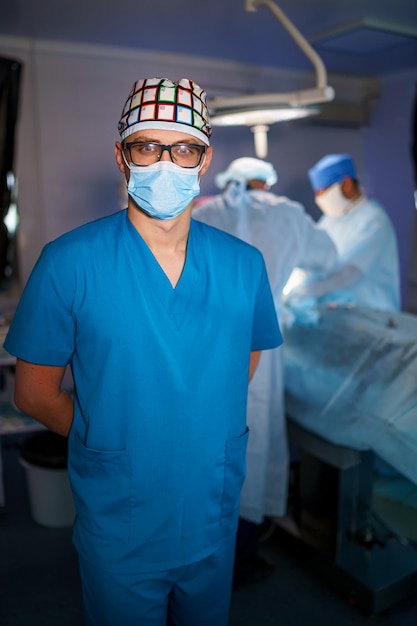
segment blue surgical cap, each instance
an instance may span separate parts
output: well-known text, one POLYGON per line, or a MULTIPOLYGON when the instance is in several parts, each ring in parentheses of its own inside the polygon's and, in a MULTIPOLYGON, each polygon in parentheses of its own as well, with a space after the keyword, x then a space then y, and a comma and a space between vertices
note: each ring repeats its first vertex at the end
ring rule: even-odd
POLYGON ((354 164, 351 156, 347 154, 329 154, 321 159, 308 171, 309 179, 314 191, 322 189, 342 180, 346 176, 352 178, 356 178, 356 173, 354 164))
POLYGON ((272 164, 259 159, 247 157, 242 157, 231 162, 226 170, 220 173, 215 176, 215 185, 223 190, 230 181, 246 181, 254 179, 265 181, 269 187, 275 184, 278 178, 277 173, 272 164))

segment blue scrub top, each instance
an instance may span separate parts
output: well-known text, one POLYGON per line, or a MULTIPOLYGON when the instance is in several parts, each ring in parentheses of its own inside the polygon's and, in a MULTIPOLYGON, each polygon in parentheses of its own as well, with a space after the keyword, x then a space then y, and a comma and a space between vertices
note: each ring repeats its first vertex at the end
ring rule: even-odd
POLYGON ((5 342, 6 351, 32 363, 61 366, 71 364, 75 384, 74 419, 69 438, 69 473, 77 512, 73 541, 83 557, 101 567, 121 572, 148 571, 181 566, 198 560, 213 552, 234 529, 238 515, 240 490, 244 480, 247 433, 246 408, 250 351, 274 348, 282 342, 263 259, 259 250, 221 231, 191 220, 185 267, 177 285, 174 289, 147 245, 131 223, 125 210, 69 232, 45 247, 26 286, 5 342))

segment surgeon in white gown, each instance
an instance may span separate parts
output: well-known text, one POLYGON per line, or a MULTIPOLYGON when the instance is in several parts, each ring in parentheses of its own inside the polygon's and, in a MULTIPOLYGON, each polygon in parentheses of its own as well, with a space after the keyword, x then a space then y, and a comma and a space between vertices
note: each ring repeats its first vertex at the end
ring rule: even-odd
MULTIPOLYGON (((269 188, 277 181, 277 174, 272 164, 259 159, 244 157, 233 161, 226 170, 216 176, 215 183, 224 192, 210 198, 193 210, 193 218, 203 221, 238 237, 260 249, 264 257, 279 319, 283 315, 282 291, 292 271, 296 266, 313 270, 327 271, 333 267, 337 258, 336 249, 327 233, 320 230, 301 204, 270 192, 269 188)), ((280 349, 264 353, 249 388, 247 420, 250 432, 247 454, 247 473, 241 496, 240 518, 256 524, 261 524, 266 516, 283 516, 286 511, 289 463, 283 394, 283 376, 280 349)))
POLYGON ((342 305, 347 304, 364 306, 377 310, 387 310, 398 311, 400 307, 400 278, 398 248, 395 231, 388 214, 379 202, 368 198, 359 184, 354 162, 350 154, 329 154, 318 161, 308 172, 309 177, 315 196, 315 201, 323 214, 318 223, 319 228, 329 234, 336 246, 339 257, 339 269, 324 276, 313 272, 306 275, 305 280, 292 290, 288 300, 317 297, 322 304, 342 305))

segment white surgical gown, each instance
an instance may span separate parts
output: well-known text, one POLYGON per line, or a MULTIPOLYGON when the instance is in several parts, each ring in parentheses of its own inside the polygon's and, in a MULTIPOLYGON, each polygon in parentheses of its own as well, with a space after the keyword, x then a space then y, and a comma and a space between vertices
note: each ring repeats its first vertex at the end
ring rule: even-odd
MULTIPOLYGON (((193 217, 232 234, 257 247, 263 253, 278 315, 280 318, 282 290, 295 266, 307 269, 328 270, 334 265, 337 255, 333 243, 324 231, 318 229, 312 218, 307 214, 301 204, 265 191, 245 191, 240 186, 231 185, 223 194, 212 197, 194 210, 193 217)), ((241 496, 240 517, 259 524, 265 516, 280 516, 286 513, 289 457, 287 445, 283 387, 283 374, 281 356, 279 349, 263 352, 254 376, 249 386, 247 419, 250 432, 247 454, 247 473, 241 496)))
POLYGON ((358 304, 379 310, 400 310, 400 278, 397 242, 395 232, 389 217, 381 205, 377 202, 364 197, 348 215, 337 218, 333 218, 323 215, 318 222, 319 227, 330 235, 336 246, 341 266, 353 266, 359 270, 358 276, 352 284, 343 286, 341 278, 340 288, 337 292, 337 285, 332 285, 336 290, 329 294, 327 299, 339 300, 350 300, 358 304))

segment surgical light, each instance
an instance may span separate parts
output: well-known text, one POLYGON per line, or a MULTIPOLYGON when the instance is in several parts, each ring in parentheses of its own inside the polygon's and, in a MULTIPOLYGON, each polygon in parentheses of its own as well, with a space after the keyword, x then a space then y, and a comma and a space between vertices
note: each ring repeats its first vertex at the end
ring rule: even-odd
POLYGON ((316 71, 316 87, 287 93, 252 94, 234 97, 218 97, 211 100, 209 106, 213 125, 224 126, 246 125, 254 132, 255 152, 259 158, 266 158, 268 149, 267 140, 267 134, 270 124, 306 117, 320 112, 320 104, 330 101, 334 98, 334 89, 327 85, 327 74, 323 62, 310 45, 277 5, 271 0, 245 0, 245 10, 252 12, 256 11, 258 6, 264 5, 269 8, 313 64, 316 71))

